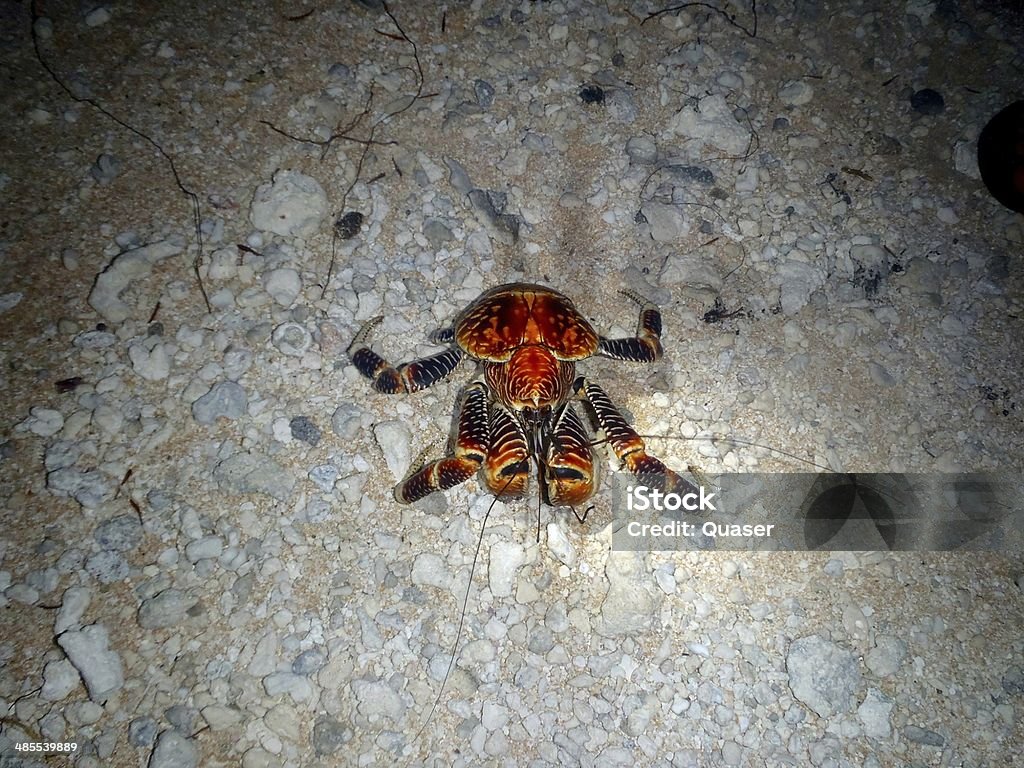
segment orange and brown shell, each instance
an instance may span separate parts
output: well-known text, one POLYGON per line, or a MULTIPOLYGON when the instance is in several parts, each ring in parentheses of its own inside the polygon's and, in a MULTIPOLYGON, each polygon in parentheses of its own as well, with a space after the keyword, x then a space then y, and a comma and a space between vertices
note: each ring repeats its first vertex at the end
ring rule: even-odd
POLYGON ((455 325, 455 338, 458 345, 471 357, 488 362, 507 362, 516 351, 526 346, 546 347, 560 361, 578 361, 594 355, 599 350, 599 337, 593 327, 578 311, 568 297, 544 286, 526 283, 516 283, 497 287, 486 292, 467 308, 455 325))

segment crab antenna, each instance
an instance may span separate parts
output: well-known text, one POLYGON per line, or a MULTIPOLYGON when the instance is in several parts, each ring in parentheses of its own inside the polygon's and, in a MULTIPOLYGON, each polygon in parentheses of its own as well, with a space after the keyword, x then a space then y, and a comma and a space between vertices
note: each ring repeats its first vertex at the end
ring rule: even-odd
POLYGON ((467 609, 476 565, 478 561, 489 516, 495 505, 514 478, 510 478, 502 489, 494 496, 485 513, 473 558, 469 577, 464 597, 462 609, 450 660, 437 695, 427 716, 413 738, 412 743, 416 744, 431 721, 443 695, 447 681, 454 667, 465 622, 467 609))

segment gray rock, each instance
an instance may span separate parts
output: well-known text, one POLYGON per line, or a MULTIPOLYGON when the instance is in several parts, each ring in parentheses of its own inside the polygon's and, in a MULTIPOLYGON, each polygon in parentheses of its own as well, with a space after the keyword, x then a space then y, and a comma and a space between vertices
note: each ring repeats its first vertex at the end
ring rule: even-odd
POLYGON ((937 732, 912 725, 907 725, 903 730, 903 734, 907 740, 923 745, 937 747, 942 747, 945 742, 944 737, 937 732))
POLYGON ((195 768, 198 764, 198 750, 193 740, 184 736, 175 730, 169 729, 161 733, 157 739, 155 746, 148 763, 148 768, 195 768))
POLYGON ((185 553, 186 557, 190 562, 195 563, 204 559, 218 558, 222 554, 224 547, 224 543, 221 537, 214 535, 208 535, 190 542, 185 546, 185 553))
POLYGON ((109 184, 121 173, 122 165, 120 161, 114 156, 108 153, 104 153, 99 155, 89 172, 93 179, 101 186, 105 186, 109 184))
POLYGON ((488 109, 493 105, 495 94, 495 88, 488 82, 481 79, 475 79, 473 85, 474 93, 476 101, 479 107, 483 109, 488 109))
POLYGON ((750 130, 735 119, 732 109, 721 95, 713 95, 700 100, 699 105, 687 104, 669 121, 668 130, 677 135, 701 141, 734 156, 741 156, 746 150, 750 141, 750 130))
POLYGON ((101 549, 122 552, 134 550, 141 542, 143 537, 143 530, 138 518, 128 514, 123 514, 104 521, 97 526, 93 534, 94 539, 101 549))
POLYGON ((311 700, 314 694, 314 688, 307 677, 289 672, 275 672, 263 677, 263 683, 264 689, 269 696, 273 697, 286 694, 296 703, 311 700))
POLYGON ((245 389, 235 381, 222 381, 213 386, 208 393, 197 399, 192 405, 192 414, 196 421, 205 425, 212 425, 220 418, 225 418, 231 420, 237 419, 246 412, 247 404, 247 395, 245 389))
POLYGON ((397 483, 403 480, 410 469, 411 459, 411 447, 412 435, 407 425, 403 422, 395 420, 378 423, 373 428, 375 438, 383 454, 388 467, 397 483))
POLYGON ((292 437, 315 447, 319 442, 321 438, 321 431, 312 420, 305 416, 298 416, 291 419, 289 425, 292 437))
POLYGON ((294 476, 275 461, 259 454, 240 453, 223 460, 214 470, 213 476, 219 487, 226 492, 239 494, 250 493, 262 493, 282 501, 290 498, 295 482, 294 476))
POLYGON ((78 630, 68 630, 57 637, 57 642, 67 655, 70 662, 80 674, 92 700, 101 704, 122 687, 125 682, 120 657, 116 652, 108 648, 109 638, 106 628, 99 624, 93 624, 78 630))
POLYGON ((67 588, 62 597, 61 605, 58 610, 54 625, 54 634, 59 635, 68 629, 78 625, 88 606, 91 598, 91 592, 87 587, 81 586, 67 588))
POLYGON ((128 577, 130 571, 128 562, 118 551, 104 550, 90 556, 85 563, 85 570, 103 584, 109 584, 121 581, 128 577))
POLYGON ((81 678, 72 663, 66 659, 54 660, 46 664, 43 671, 43 683, 40 693, 41 698, 46 701, 54 702, 62 700, 68 696, 77 686, 81 678))
POLYGON ((674 206, 648 200, 641 208, 641 213, 648 225, 651 238, 657 242, 672 242, 689 232, 689 224, 680 209, 674 206))
POLYGON ((323 650, 319 648, 312 648, 299 654, 292 662, 292 671, 296 674, 308 676, 313 674, 326 664, 326 656, 323 650))
POLYGON ((856 657, 853 653, 817 635, 796 639, 791 646, 786 661, 790 687, 795 697, 824 719, 838 713, 852 712, 861 676, 856 657))
POLYGON ((198 603, 195 598, 175 588, 168 588, 143 602, 139 609, 137 619, 140 626, 144 629, 157 629, 176 625, 184 621, 188 612, 198 603))
POLYGON ((354 680, 351 685, 358 703, 358 711, 367 718, 384 718, 395 722, 399 721, 406 708, 399 694, 384 683, 376 681, 354 680))
POLYGON ((498 540, 490 549, 488 571, 489 586, 492 594, 496 597, 507 597, 512 594, 518 569, 526 562, 526 552, 523 546, 515 542, 504 540, 498 540))
POLYGON ((445 222, 437 218, 428 218, 424 223, 422 229, 424 235, 432 248, 436 251, 443 247, 445 243, 450 242, 454 237, 452 232, 445 222))
POLYGON ((605 573, 610 583, 609 589, 601 606, 601 621, 597 627, 598 633, 610 637, 632 634, 648 627, 658 614, 663 597, 661 590, 656 587, 652 575, 647 572, 642 552, 611 551, 605 573))
POLYGON ((130 744, 135 747, 148 747, 154 743, 157 735, 157 723, 150 717, 143 717, 134 718, 129 725, 128 738, 130 744))
POLYGON ((780 89, 778 93, 779 99, 785 104, 789 106, 798 106, 806 104, 812 100, 814 92, 812 86, 805 82, 801 81, 787 81, 780 89))
POLYGON ((269 271, 263 278, 264 290, 273 298, 275 302, 284 307, 290 307, 299 295, 302 287, 300 275, 295 269, 287 268, 280 268, 269 271))
POLYGON ((274 177, 272 183, 262 185, 256 189, 250 210, 250 221, 255 228, 261 231, 268 231, 284 237, 308 238, 317 232, 328 213, 328 202, 326 193, 320 184, 312 178, 296 171, 280 171, 274 177))
POLYGON ((354 734, 352 728, 331 717, 325 715, 317 718, 313 726, 312 743, 317 756, 325 756, 335 754, 338 750, 352 739, 354 734))
POLYGON ((868 692, 864 700, 857 711, 857 715, 867 736, 876 739, 887 739, 891 734, 890 718, 893 707, 892 700, 876 689, 871 688, 868 692))
POLYGON ((632 162, 640 164, 652 164, 657 161, 658 153, 657 146, 654 140, 645 136, 637 136, 629 139, 626 143, 625 150, 632 162))
POLYGON ((134 282, 149 275, 154 265, 163 260, 182 252, 183 246, 177 242, 165 241, 147 245, 119 254, 97 278, 88 300, 90 305, 108 322, 119 323, 125 320, 131 315, 132 309, 119 296, 134 282))
POLYGON ((272 343, 281 353, 291 357, 301 357, 308 351, 312 344, 312 336, 308 329, 302 324, 293 322, 286 322, 275 327, 271 337, 272 343))

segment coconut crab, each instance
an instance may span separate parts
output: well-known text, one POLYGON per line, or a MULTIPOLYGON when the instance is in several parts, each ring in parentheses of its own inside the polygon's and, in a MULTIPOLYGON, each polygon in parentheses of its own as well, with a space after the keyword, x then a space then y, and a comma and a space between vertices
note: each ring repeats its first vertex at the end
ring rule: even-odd
POLYGON ((397 500, 409 504, 431 493, 461 484, 482 468, 485 484, 497 497, 522 496, 528 487, 531 458, 536 464, 542 496, 549 505, 575 507, 590 498, 596 489, 597 475, 588 430, 571 402, 575 397, 587 404, 600 430, 622 465, 645 483, 666 493, 691 493, 698 489, 647 452, 644 442, 599 385, 576 375, 576 363, 594 355, 647 364, 661 358, 661 313, 655 305, 630 292, 622 292, 641 306, 636 336, 611 339, 600 336, 566 296, 546 286, 516 282, 489 289, 465 309, 450 327, 431 334, 432 341, 450 344, 446 351, 394 367, 366 344, 372 330, 383 318, 372 319, 357 333, 347 351, 352 364, 383 394, 413 392, 433 385, 450 374, 465 356, 481 364, 484 376, 467 387, 461 402, 453 453, 421 467, 394 489, 397 500))

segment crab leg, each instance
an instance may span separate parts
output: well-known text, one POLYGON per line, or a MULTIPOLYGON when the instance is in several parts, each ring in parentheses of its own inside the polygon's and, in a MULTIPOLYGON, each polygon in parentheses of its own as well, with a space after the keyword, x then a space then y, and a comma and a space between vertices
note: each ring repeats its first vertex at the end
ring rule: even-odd
POLYGON ((484 477, 487 485, 496 496, 511 497, 518 497, 524 494, 528 485, 530 468, 528 460, 530 455, 527 439, 522 427, 505 406, 495 402, 490 408, 490 443, 484 466, 484 477))
POLYGON ((374 389, 385 394, 394 394, 400 392, 414 392, 431 386, 450 374, 456 368, 462 357, 462 350, 454 347, 437 354, 394 367, 365 344, 371 330, 383 320, 381 316, 366 323, 355 336, 347 351, 349 357, 354 366, 365 376, 372 380, 374 389))
POLYGON ((622 293, 641 305, 636 337, 611 339, 599 337, 599 355, 619 360, 646 363, 657 361, 663 352, 660 340, 662 329, 661 311, 652 303, 629 291, 622 291, 622 293))
POLYGON ((596 478, 589 438, 585 426, 571 404, 567 404, 554 425, 545 463, 548 503, 555 506, 576 506, 587 500, 595 490, 596 478))
POLYGON ((678 475, 657 458, 647 454, 644 441, 628 423, 603 390, 597 385, 580 376, 574 383, 574 391, 591 406, 607 441, 618 458, 629 471, 639 479, 663 492, 683 494, 699 492, 695 486, 678 475))
POLYGON ((396 487, 395 494, 397 500, 404 503, 412 503, 435 491, 447 489, 464 482, 478 470, 487 455, 490 438, 490 426, 487 409, 487 388, 481 383, 474 383, 468 387, 460 409, 458 431, 453 454, 424 466, 396 487))

